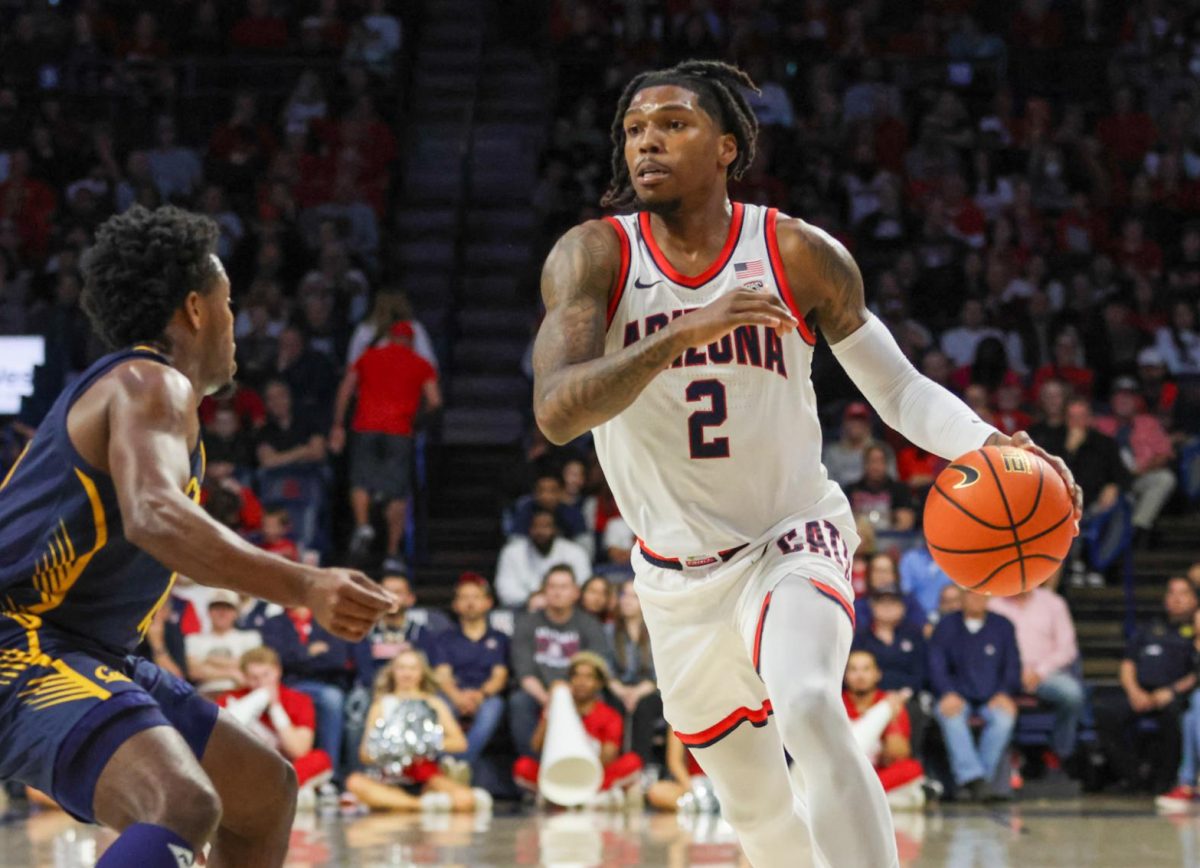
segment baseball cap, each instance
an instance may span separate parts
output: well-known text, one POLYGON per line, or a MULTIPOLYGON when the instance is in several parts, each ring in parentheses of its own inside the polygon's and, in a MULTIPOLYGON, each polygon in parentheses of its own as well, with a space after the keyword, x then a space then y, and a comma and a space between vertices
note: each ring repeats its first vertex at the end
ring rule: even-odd
POLYGON ((872 417, 870 409, 866 403, 859 401, 855 401, 847 405, 844 411, 843 418, 846 419, 856 418, 868 420, 872 417))
POLYGON ((871 590, 870 595, 871 599, 878 599, 886 597, 891 597, 896 599, 903 600, 904 596, 902 591, 895 583, 890 584, 886 584, 871 590))
POLYGON ((490 587, 486 578, 478 572, 472 571, 466 571, 460 574, 456 583, 457 586, 472 585, 476 585, 486 590, 490 587))
POLYGON ((226 589, 217 589, 212 591, 208 603, 209 608, 215 605, 227 605, 236 608, 240 602, 239 596, 236 592, 226 589))
POLYGON ((1160 351, 1155 347, 1146 347, 1139 352, 1137 358, 1137 364, 1140 366, 1160 366, 1164 364, 1164 360, 1160 351))
POLYGON ((602 656, 590 651, 581 651, 570 657, 568 672, 571 673, 578 664, 590 664, 598 674, 602 684, 607 685, 611 678, 609 666, 602 656))
POLYGON ((396 323, 391 327, 390 332, 391 336, 401 338, 406 338, 411 340, 415 334, 414 330, 411 324, 405 321, 401 321, 396 323))
POLYGON ((1113 394, 1123 391, 1140 392, 1140 385, 1136 378, 1128 376, 1118 377, 1113 381, 1111 391, 1113 394))

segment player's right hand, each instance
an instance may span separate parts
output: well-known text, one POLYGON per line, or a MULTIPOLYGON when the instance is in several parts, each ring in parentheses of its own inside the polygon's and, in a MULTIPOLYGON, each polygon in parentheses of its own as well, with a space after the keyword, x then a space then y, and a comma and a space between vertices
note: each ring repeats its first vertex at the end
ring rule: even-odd
POLYGON ((689 346, 698 347, 718 341, 740 325, 760 325, 774 329, 780 337, 798 326, 798 322, 779 297, 769 293, 740 289, 717 298, 707 305, 673 321, 670 328, 678 330, 689 346))
POLYGON ((313 570, 307 590, 305 605, 311 610, 316 621, 336 636, 351 642, 357 642, 363 639, 381 616, 395 609, 399 601, 392 595, 359 571, 342 568, 325 568, 313 570))

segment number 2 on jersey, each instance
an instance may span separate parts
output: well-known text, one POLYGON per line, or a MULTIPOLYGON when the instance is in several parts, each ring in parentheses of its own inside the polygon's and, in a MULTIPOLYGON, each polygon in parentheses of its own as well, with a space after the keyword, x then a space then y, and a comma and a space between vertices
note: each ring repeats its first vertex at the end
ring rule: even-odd
POLYGON ((709 400, 709 408, 692 413, 688 419, 690 454, 693 459, 725 458, 730 456, 729 441, 727 437, 718 437, 708 440, 704 428, 722 426, 727 420, 727 407, 725 384, 716 379, 692 381, 687 387, 685 393, 687 402, 694 403, 709 400))

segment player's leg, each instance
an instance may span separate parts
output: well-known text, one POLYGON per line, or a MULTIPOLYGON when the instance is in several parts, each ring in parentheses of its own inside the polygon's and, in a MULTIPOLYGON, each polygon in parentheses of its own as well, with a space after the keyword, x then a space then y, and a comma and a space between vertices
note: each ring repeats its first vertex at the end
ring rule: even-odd
POLYGON ((284 861, 295 811, 297 777, 294 768, 277 751, 270 749, 222 711, 209 739, 201 764, 221 799, 223 812, 208 864, 212 868, 227 866, 280 866, 284 861))
POLYGON ((107 751, 106 743, 123 738, 118 748, 110 754, 95 784, 91 813, 96 820, 122 833, 99 861, 98 868, 114 868, 131 865, 167 868, 193 864, 192 860, 216 836, 222 816, 222 804, 218 794, 181 735, 170 726, 159 725, 139 730, 126 738, 125 729, 140 712, 116 718, 95 732, 92 744, 73 758, 85 768, 90 757, 107 751))
MULTIPOLYGON (((741 845, 754 868, 805 868, 827 864, 814 856, 812 836, 806 819, 796 810, 782 743, 777 726, 770 716, 759 726, 743 723, 709 746, 692 749, 694 757, 711 781, 721 808, 721 816, 735 829, 741 845)), ((849 864, 829 860, 830 865, 849 864)))
POLYGON ((884 792, 876 773, 856 743, 841 697, 841 686, 852 637, 852 625, 844 609, 815 588, 807 577, 792 573, 775 585, 759 634, 759 671, 768 690, 783 740, 805 785, 814 842, 831 864, 890 868, 898 863, 894 831, 884 792))

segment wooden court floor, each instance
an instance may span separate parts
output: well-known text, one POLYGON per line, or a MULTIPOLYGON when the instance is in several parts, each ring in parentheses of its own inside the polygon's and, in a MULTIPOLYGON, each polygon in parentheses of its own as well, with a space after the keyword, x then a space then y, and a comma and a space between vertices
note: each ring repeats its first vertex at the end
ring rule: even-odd
MULTIPOLYGON (((351 819, 303 814, 296 821, 288 867, 363 866, 378 868, 433 865, 490 868, 539 865, 572 868, 632 866, 736 866, 743 863, 729 828, 719 821, 649 814, 619 815, 572 813, 545 815, 500 811, 490 817, 435 815, 416 817, 374 816, 351 819)), ((1156 815, 1148 799, 1092 798, 1085 800, 1030 802, 993 809, 948 806, 925 815, 897 815, 897 833, 902 865, 947 868, 1071 868, 1088 865, 1103 868, 1200 868, 1200 813, 1173 818, 1156 815)), ((0 823, 0 866, 36 866, 40 868, 81 868, 92 865, 109 838, 107 832, 78 824, 64 815, 52 812, 0 823)))

